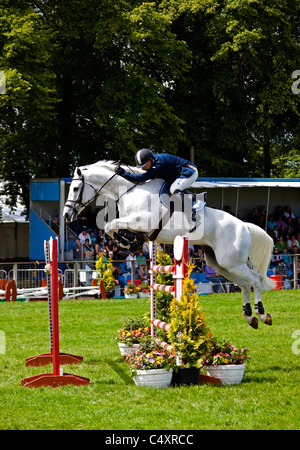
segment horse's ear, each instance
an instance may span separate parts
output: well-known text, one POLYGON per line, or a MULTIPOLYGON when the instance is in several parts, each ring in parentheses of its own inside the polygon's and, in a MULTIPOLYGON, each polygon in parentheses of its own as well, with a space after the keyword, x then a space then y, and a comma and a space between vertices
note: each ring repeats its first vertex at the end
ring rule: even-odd
POLYGON ((77 176, 80 177, 81 177, 82 173, 81 174, 81 169, 79 168, 77 168, 77 176))

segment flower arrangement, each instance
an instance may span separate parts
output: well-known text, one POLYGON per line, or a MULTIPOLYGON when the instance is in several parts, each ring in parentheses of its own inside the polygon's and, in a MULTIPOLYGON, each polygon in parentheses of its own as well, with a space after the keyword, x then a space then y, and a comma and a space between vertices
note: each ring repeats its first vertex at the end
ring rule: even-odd
POLYGON ((189 265, 188 277, 183 281, 183 292, 180 300, 175 298, 172 301, 170 305, 170 326, 167 334, 169 342, 175 347, 177 352, 180 354, 181 364, 183 368, 200 367, 203 357, 207 354, 211 333, 206 321, 205 316, 198 302, 198 295, 193 281, 190 276, 193 266, 189 265))
POLYGON ((150 336, 151 332, 151 328, 146 325, 144 319, 132 319, 123 325, 123 327, 118 331, 118 335, 117 340, 121 343, 123 343, 129 346, 140 343, 143 339, 150 336))
POLYGON ((124 287, 124 293, 126 294, 130 294, 130 295, 134 294, 138 292, 137 286, 136 285, 132 283, 128 283, 126 287, 125 289, 124 287))
POLYGON ((137 291, 143 293, 150 293, 150 289, 149 285, 146 285, 148 284, 142 282, 139 286, 136 286, 137 291))
POLYGON ((129 363, 131 372, 135 375, 137 370, 164 369, 167 371, 176 367, 176 353, 171 353, 163 348, 156 342, 150 336, 141 343, 140 347, 136 353, 125 356, 125 361, 129 363))
POLYGON ((209 346, 210 348, 208 353, 204 359, 203 358, 202 364, 207 366, 210 365, 216 366, 223 365, 236 365, 245 364, 246 361, 249 361, 253 358, 248 355, 249 347, 246 347, 238 349, 235 345, 233 345, 227 341, 218 341, 217 338, 212 337, 209 346))
POLYGON ((103 279, 105 291, 113 291, 115 287, 115 280, 113 274, 113 268, 112 261, 110 257, 107 259, 103 253, 100 253, 98 259, 96 263, 97 279, 103 279))

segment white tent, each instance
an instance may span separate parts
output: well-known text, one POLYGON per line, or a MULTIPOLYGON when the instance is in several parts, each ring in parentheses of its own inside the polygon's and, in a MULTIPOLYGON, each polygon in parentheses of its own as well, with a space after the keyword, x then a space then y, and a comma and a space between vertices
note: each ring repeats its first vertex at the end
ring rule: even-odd
POLYGON ((191 186, 197 190, 207 191, 207 204, 218 209, 223 209, 225 205, 230 205, 236 216, 246 217, 253 208, 265 205, 268 216, 279 205, 283 207, 290 205, 296 217, 300 217, 300 196, 299 198, 300 179, 255 179, 225 178, 199 178, 191 186))

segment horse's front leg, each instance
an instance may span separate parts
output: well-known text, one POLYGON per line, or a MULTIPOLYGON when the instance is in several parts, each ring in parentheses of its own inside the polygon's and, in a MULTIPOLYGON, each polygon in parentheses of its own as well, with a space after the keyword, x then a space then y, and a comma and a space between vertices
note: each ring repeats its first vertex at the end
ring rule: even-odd
POLYGON ((142 216, 140 212, 137 214, 124 216, 113 220, 106 224, 104 229, 107 234, 111 235, 115 232, 117 233, 119 230, 124 229, 129 230, 135 232, 141 231, 142 232, 146 232, 150 231, 149 217, 145 212, 142 216))

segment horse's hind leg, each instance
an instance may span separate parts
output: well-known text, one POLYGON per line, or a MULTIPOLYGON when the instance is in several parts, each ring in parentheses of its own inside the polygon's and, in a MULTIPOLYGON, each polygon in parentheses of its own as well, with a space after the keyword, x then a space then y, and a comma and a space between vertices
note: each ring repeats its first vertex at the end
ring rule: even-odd
POLYGON ((265 313, 263 305, 261 300, 255 303, 255 312, 256 314, 262 322, 268 325, 272 325, 272 318, 270 314, 269 313, 265 313))
MULTIPOLYGON (((272 325, 272 318, 269 313, 265 313, 262 301, 263 279, 262 275, 252 270, 245 265, 244 270, 246 276, 252 277, 249 280, 249 284, 253 287, 254 291, 255 303, 255 313, 260 320, 264 323, 268 325, 272 325)), ((249 301, 244 295, 243 302, 244 300, 243 309, 243 313, 248 323, 254 328, 258 328, 258 322, 256 318, 252 315, 252 311, 250 303, 250 292, 249 294, 249 301)))
POLYGON ((258 319, 254 316, 252 316, 252 310, 250 302, 251 290, 251 285, 248 279, 252 280, 252 277, 248 278, 251 273, 250 269, 245 265, 242 271, 240 267, 232 269, 231 267, 230 272, 225 268, 220 266, 217 262, 214 251, 210 247, 202 246, 205 253, 205 257, 208 265, 214 269, 219 273, 229 280, 233 282, 238 285, 241 289, 243 297, 243 314, 248 324, 255 329, 259 328, 258 327, 258 319))
POLYGON ((255 313, 260 320, 264 323, 268 325, 272 325, 272 318, 270 314, 269 313, 265 313, 264 308, 262 303, 261 292, 262 294, 263 283, 262 276, 254 272, 252 273, 257 276, 260 277, 260 283, 259 287, 258 287, 254 285, 255 305, 255 313))

